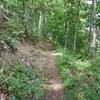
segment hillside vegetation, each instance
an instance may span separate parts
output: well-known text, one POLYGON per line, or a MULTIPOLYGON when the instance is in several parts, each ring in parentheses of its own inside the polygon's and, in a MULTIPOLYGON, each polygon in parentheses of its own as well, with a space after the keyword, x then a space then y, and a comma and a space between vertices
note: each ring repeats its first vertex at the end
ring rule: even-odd
POLYGON ((100 0, 0 0, 0 100, 99 100, 100 96, 100 0))

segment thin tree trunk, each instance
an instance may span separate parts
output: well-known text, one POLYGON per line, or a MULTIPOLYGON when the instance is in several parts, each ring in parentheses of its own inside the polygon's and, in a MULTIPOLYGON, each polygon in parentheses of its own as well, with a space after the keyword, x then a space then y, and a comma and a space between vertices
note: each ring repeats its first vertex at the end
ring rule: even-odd
POLYGON ((34 7, 32 11, 33 21, 33 26, 32 30, 34 34, 36 26, 34 25, 36 25, 35 22, 35 14, 34 7))
MULTIPOLYGON (((16 16, 16 21, 19 22, 19 18, 18 11, 17 9, 16 16)), ((16 3, 18 9, 18 0, 16 0, 16 3)))
POLYGON ((39 25, 39 31, 41 37, 44 32, 44 21, 45 17, 44 16, 44 12, 43 1, 41 1, 41 7, 39 8, 41 8, 40 12, 39 25))
POLYGON ((24 31, 27 36, 28 34, 28 27, 29 15, 29 0, 24 0, 24 10, 25 8, 24 13, 24 31))
POLYGON ((67 47, 67 36, 69 31, 69 27, 70 19, 71 8, 72 4, 71 6, 71 0, 68 1, 68 6, 66 6, 66 14, 67 12, 66 17, 65 29, 64 34, 64 46, 66 50, 67 47))
POLYGON ((92 45, 92 53, 94 60, 96 56, 96 35, 97 37, 96 30, 96 0, 92 0, 92 4, 93 8, 92 14, 93 18, 92 17, 93 21, 93 25, 92 23, 93 27, 93 32, 92 45))
POLYGON ((33 27, 32 30, 34 34, 35 31, 35 26, 36 28, 35 23, 35 13, 34 4, 33 0, 32 1, 32 18, 33 16, 32 20, 33 18, 32 23, 33 23, 33 27))
POLYGON ((4 6, 4 4, 2 0, 0 2, 1 3, 0 6, 0 22, 1 26, 0 24, 0 29, 2 32, 3 23, 4 11, 3 12, 4 6))
POLYGON ((91 38, 92 30, 92 21, 93 23, 92 16, 92 7, 91 5, 90 14, 90 23, 89 36, 89 44, 91 42, 91 38))
POLYGON ((41 27, 42 25, 42 22, 43 14, 41 10, 40 12, 39 23, 39 32, 41 36, 42 30, 41 28, 43 27, 41 27))
POLYGON ((73 50, 76 51, 77 39, 78 26, 80 13, 80 8, 81 0, 78 1, 77 16, 74 29, 74 39, 73 50))

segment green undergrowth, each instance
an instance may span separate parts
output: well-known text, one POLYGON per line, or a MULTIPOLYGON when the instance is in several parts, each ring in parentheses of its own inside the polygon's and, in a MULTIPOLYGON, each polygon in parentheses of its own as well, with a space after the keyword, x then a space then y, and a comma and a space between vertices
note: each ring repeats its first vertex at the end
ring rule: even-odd
POLYGON ((64 84, 65 94, 65 99, 63 100, 99 100, 100 98, 100 61, 99 63, 100 59, 100 56, 97 56, 96 63, 94 64, 93 65, 92 60, 87 57, 88 58, 83 58, 82 59, 81 54, 76 54, 70 51, 66 50, 66 52, 65 52, 61 49, 56 51, 58 52, 62 52, 62 55, 58 55, 57 60, 58 67, 61 74, 62 79, 64 84))
POLYGON ((31 98, 37 100, 44 95, 44 91, 45 87, 44 85, 44 81, 41 77, 41 74, 34 69, 34 70, 30 67, 26 67, 18 61, 16 61, 16 62, 13 66, 7 67, 0 67, 0 89, 1 89, 6 92, 7 92, 7 93, 11 99, 12 100, 30 100, 31 98))

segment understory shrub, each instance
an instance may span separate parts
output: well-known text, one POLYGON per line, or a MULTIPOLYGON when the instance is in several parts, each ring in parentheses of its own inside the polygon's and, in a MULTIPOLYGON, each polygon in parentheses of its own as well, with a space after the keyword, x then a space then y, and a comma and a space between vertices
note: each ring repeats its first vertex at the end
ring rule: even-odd
POLYGON ((43 95, 43 81, 40 77, 38 73, 34 70, 32 68, 23 66, 20 62, 16 62, 13 66, 9 67, 3 67, 1 68, 0 66, 0 88, 7 92, 11 99, 12 100, 28 100, 28 98, 33 98, 37 99, 41 96, 43 95))
POLYGON ((99 100, 100 96, 100 59, 99 55, 96 59, 96 64, 93 64, 91 59, 90 59, 87 57, 89 59, 83 58, 82 57, 80 54, 76 54, 72 52, 67 50, 65 53, 63 50, 63 54, 62 56, 58 56, 57 59, 58 67, 62 77, 63 83, 64 81, 65 93, 65 98, 64 100, 93 100, 99 100))

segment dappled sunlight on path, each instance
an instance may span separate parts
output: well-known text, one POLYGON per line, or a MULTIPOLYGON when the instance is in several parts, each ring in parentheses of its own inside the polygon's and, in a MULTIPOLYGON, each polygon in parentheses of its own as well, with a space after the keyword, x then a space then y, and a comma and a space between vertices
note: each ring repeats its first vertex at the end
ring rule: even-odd
POLYGON ((48 86, 48 90, 49 90, 47 94, 46 100, 63 100, 63 86, 62 82, 60 78, 60 76, 58 72, 58 70, 56 66, 56 55, 61 55, 61 53, 55 53, 55 51, 50 51, 47 53, 43 53, 46 54, 48 57, 49 62, 47 70, 48 72, 48 84, 47 82, 48 86))
MULTIPOLYGON (((62 52, 58 52, 58 53, 53 52, 49 54, 51 55, 58 56, 62 56, 64 54, 62 52)), ((47 52, 42 52, 42 54, 47 55, 49 53, 47 52)))

